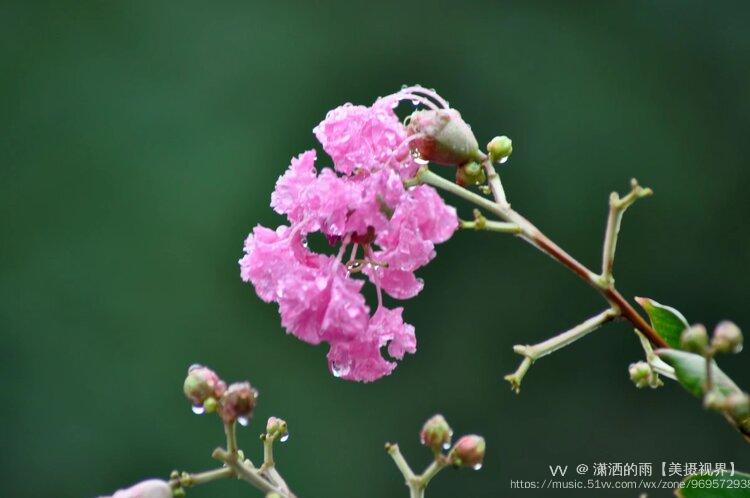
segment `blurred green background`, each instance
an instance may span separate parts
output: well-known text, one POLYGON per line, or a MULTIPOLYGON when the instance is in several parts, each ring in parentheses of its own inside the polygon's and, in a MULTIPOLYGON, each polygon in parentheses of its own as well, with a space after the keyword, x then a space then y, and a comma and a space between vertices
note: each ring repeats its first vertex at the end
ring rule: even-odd
MULTIPOLYGON (((593 267, 598 264, 608 193, 636 176, 657 194, 626 213, 616 267, 617 281, 625 295, 646 295, 681 309, 689 319, 712 325, 726 316, 750 330, 748 194, 750 143, 750 10, 747 3, 673 2, 398 2, 3 2, 0 8, 1 67, 0 198, 2 249, 0 278, 1 362, 3 383, 1 495, 93 497, 147 476, 166 476, 173 468, 197 470, 213 467, 209 452, 224 439, 218 422, 192 415, 180 389, 187 366, 195 361, 211 365, 228 379, 249 379, 262 391, 255 423, 240 434, 241 444, 257 459, 262 420, 273 414, 288 419, 293 437, 276 454, 282 470, 300 496, 381 498, 407 495, 402 480, 382 449, 384 440, 398 441, 416 468, 429 462, 416 437, 423 420, 440 410, 459 433, 478 432, 488 437, 488 455, 482 472, 446 472, 437 478, 427 496, 637 496, 637 491, 550 492, 509 490, 509 480, 548 478, 547 465, 605 462, 731 462, 750 470, 750 448, 724 422, 672 383, 657 392, 633 389, 625 367, 642 354, 626 325, 613 325, 532 367, 519 397, 501 379, 519 364, 511 345, 539 341, 602 309, 599 297, 556 264, 511 237, 462 232, 438 249, 438 258, 420 274, 428 282, 422 294, 406 304, 405 318, 416 326, 420 348, 388 378, 368 386, 335 380, 326 369, 325 351, 283 334, 275 306, 263 304, 237 274, 243 239, 255 223, 279 224, 268 203, 273 184, 294 154, 316 145, 311 130, 329 109, 347 101, 367 103, 410 82, 435 87, 469 120, 482 144, 498 133, 513 137, 515 153, 501 171, 512 203, 568 250, 593 267)), ((195 497, 259 496, 254 490, 232 481, 189 491, 195 497)), ((721 362, 739 383, 750 386, 747 354, 721 362)))

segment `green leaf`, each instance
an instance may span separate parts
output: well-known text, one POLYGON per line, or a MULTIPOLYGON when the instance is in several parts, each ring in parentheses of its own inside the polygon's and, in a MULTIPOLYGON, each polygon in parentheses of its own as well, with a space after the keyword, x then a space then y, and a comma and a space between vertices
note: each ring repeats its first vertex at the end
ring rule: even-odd
POLYGON ((656 331, 668 344, 671 348, 680 349, 680 337, 682 333, 689 325, 685 317, 677 310, 671 307, 663 305, 649 298, 637 297, 635 299, 647 313, 653 327, 656 331))
POLYGON ((691 476, 682 481, 681 485, 681 489, 677 490, 676 494, 678 498, 747 498, 750 494, 750 474, 736 472, 733 477, 728 472, 721 475, 712 476, 710 475, 699 475, 691 476))
MULTIPOLYGON (((672 349, 660 349, 655 352, 662 360, 675 369, 675 374, 680 384, 697 397, 702 397, 704 393, 704 388, 706 380, 706 359, 700 355, 672 349)), ((714 386, 719 392, 725 396, 740 391, 738 387, 724 372, 720 370, 715 361, 712 360, 712 378, 714 386)))

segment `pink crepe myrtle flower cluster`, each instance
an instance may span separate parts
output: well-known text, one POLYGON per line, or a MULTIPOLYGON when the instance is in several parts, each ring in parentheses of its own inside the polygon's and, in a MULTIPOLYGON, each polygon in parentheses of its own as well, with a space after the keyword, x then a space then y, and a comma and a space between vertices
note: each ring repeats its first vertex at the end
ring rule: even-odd
POLYGON ((310 344, 329 343, 328 365, 334 375, 348 380, 373 381, 392 372, 397 363, 385 358, 380 350, 385 347, 392 360, 416 351, 415 328, 402 320, 402 307, 388 308, 383 304, 382 291, 396 299, 411 299, 423 289, 423 282, 414 272, 435 257, 435 244, 447 241, 458 227, 457 214, 430 186, 405 187, 403 181, 413 176, 420 166, 408 150, 411 137, 393 110, 401 100, 408 100, 432 109, 448 106, 437 94, 421 87, 410 87, 378 100, 371 106, 345 104, 331 111, 313 132, 333 162, 333 168, 316 169, 316 150, 304 152, 293 159, 288 169, 278 180, 271 198, 271 207, 288 218, 288 224, 272 229, 258 225, 245 241, 245 255, 240 261, 242 279, 252 283, 261 300, 278 303, 282 324, 289 333, 310 344), (316 253, 307 248, 306 236, 315 232, 321 232, 338 251, 336 255, 316 253), (377 288, 377 306, 373 314, 362 292, 365 280, 352 277, 363 273, 377 288))

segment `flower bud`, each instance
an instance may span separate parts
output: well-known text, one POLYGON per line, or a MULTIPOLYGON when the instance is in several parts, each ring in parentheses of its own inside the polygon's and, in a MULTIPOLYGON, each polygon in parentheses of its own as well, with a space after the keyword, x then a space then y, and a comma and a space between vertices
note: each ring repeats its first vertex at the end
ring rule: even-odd
POLYGON ((512 140, 506 136, 496 136, 487 144, 487 150, 491 160, 496 161, 505 162, 512 153, 512 140))
POLYGON ((680 336, 680 341, 682 349, 699 354, 703 354, 708 346, 709 338, 705 327, 701 324, 696 324, 685 329, 680 336))
POLYGON ((646 387, 656 388, 662 385, 662 383, 658 376, 647 362, 639 361, 630 365, 628 369, 631 381, 634 383, 636 387, 640 389, 646 387))
POLYGON ((743 420, 750 417, 750 396, 742 392, 737 392, 728 396, 725 400, 725 404, 726 408, 735 420, 743 420))
POLYGON ((266 434, 271 437, 275 437, 277 436, 286 434, 288 429, 286 421, 282 419, 273 416, 268 419, 266 429, 266 434))
POLYGON ((410 142, 411 151, 416 151, 423 160, 447 166, 457 166, 479 157, 480 153, 477 141, 470 127, 461 117, 460 113, 453 109, 440 109, 436 110, 425 110, 415 111, 411 116, 406 130, 409 136, 419 136, 410 142))
POLYGON ((484 169, 480 164, 474 161, 471 161, 458 167, 456 171, 456 183, 461 186, 476 185, 482 184, 486 181, 486 177, 484 169))
POLYGON ((420 433, 420 440, 422 444, 432 449, 435 453, 439 453, 443 449, 447 449, 450 445, 453 432, 444 417, 439 414, 437 414, 426 421, 420 433))
POLYGON ((469 467, 477 470, 481 467, 485 453, 485 440, 481 436, 475 435, 468 435, 460 438, 453 447, 449 455, 449 460, 451 464, 457 467, 469 467))
POLYGON ((200 412, 202 412, 204 403, 208 398, 217 398, 221 396, 226 389, 226 385, 213 370, 197 364, 190 367, 184 383, 183 389, 186 396, 200 412))
POLYGON ((742 350, 743 342, 743 336, 741 331, 737 325, 730 321, 721 321, 714 330, 712 341, 712 345, 717 352, 724 353, 738 353, 742 350))
POLYGON ((220 408, 219 412, 222 418, 225 423, 232 423, 237 421, 242 425, 247 425, 250 419, 257 400, 257 391, 253 389, 249 382, 238 382, 230 385, 222 397, 220 403, 220 408))
POLYGON ((156 479, 150 479, 137 483, 129 488, 116 491, 110 498, 173 498, 172 490, 168 483, 164 481, 156 479))

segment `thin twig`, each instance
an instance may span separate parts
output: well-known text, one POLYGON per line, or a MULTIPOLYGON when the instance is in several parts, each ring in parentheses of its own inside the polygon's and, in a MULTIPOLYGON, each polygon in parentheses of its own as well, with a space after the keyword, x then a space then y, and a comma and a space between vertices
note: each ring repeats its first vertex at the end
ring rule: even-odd
POLYGON ((505 377, 515 392, 519 392, 522 380, 524 376, 532 364, 540 358, 556 351, 578 340, 597 329, 602 325, 614 319, 619 314, 616 310, 609 308, 574 327, 564 332, 542 342, 534 345, 516 345, 513 351, 525 357, 517 371, 505 377))
MULTIPOLYGON (((418 183, 428 184, 458 196, 477 205, 487 211, 491 212, 507 222, 514 223, 522 230, 519 236, 570 270, 602 295, 619 314, 629 321, 636 329, 640 331, 657 347, 668 347, 668 345, 619 292, 613 285, 604 285, 601 281, 600 276, 593 272, 561 248, 540 231, 537 227, 511 208, 504 197, 498 196, 500 201, 494 202, 445 179, 426 168, 421 168, 415 179, 418 183)), ((489 161, 484 161, 488 178, 497 178, 493 182, 497 187, 500 179, 489 161)))

